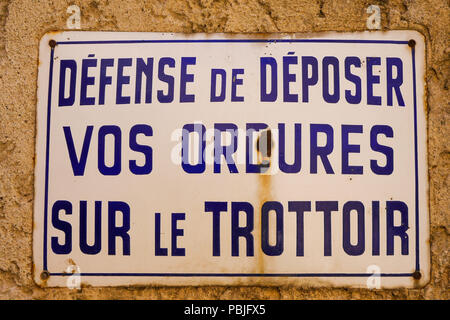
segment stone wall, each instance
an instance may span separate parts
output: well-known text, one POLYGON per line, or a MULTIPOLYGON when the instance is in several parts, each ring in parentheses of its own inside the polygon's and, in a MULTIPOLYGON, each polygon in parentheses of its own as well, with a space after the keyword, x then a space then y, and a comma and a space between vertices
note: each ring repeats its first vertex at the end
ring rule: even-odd
POLYGON ((450 203, 448 194, 450 158, 449 138, 450 134, 449 79, 450 54, 449 33, 450 10, 448 1, 442 0, 277 0, 170 0, 152 1, 130 0, 125 1, 113 0, 72 1, 60 0, 0 0, 0 298, 7 299, 209 299, 440 299, 448 299, 449 266, 448 262, 449 232, 448 214, 450 203), (77 4, 81 10, 81 30, 169 32, 228 32, 289 32, 362 31, 367 29, 367 6, 374 4, 381 8, 381 30, 411 29, 420 31, 426 38, 428 137, 429 188, 431 230, 431 282, 423 289, 371 290, 365 289, 282 287, 134 287, 102 288, 82 287, 81 291, 64 288, 40 288, 34 283, 32 275, 33 183, 36 126, 35 121, 39 40, 46 32, 54 30, 67 30, 67 6, 77 4))

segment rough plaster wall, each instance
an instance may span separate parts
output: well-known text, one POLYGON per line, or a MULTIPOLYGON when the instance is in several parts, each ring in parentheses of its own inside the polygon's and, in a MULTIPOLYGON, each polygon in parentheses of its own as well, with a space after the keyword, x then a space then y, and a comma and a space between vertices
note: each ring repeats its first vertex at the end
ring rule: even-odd
POLYGON ((113 0, 74 1, 58 0, 0 0, 0 299, 15 299, 123 299, 308 299, 448 299, 449 261, 448 257, 450 225, 448 219, 450 204, 449 198, 450 136, 449 80, 450 58, 449 34, 450 8, 447 0, 319 0, 315 1, 299 0, 170 0, 152 1, 130 0, 125 1, 113 0), (66 7, 76 3, 81 9, 82 30, 178 32, 284 32, 361 31, 366 29, 367 7, 371 4, 380 5, 382 30, 399 29, 416 29, 426 36, 427 55, 428 113, 431 238, 432 268, 431 281, 424 289, 374 290, 358 289, 322 289, 289 287, 207 287, 155 288, 151 287, 131 288, 83 288, 77 291, 64 288, 41 289, 32 280, 32 220, 36 87, 39 39, 46 31, 66 29, 66 7))

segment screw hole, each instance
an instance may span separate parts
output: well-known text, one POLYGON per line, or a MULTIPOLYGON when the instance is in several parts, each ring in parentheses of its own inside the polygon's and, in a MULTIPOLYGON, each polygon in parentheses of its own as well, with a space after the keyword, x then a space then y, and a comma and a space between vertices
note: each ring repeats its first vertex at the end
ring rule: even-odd
POLYGON ((40 276, 41 280, 47 280, 50 276, 49 272, 45 270, 43 271, 42 271, 40 276))
POLYGON ((57 44, 55 40, 51 39, 49 42, 49 46, 52 48, 54 48, 57 44))
POLYGON ((415 271, 413 274, 413 278, 416 280, 420 280, 421 279, 421 275, 420 271, 415 271))
POLYGON ((412 39, 408 41, 408 46, 412 48, 415 47, 416 43, 415 40, 412 39))

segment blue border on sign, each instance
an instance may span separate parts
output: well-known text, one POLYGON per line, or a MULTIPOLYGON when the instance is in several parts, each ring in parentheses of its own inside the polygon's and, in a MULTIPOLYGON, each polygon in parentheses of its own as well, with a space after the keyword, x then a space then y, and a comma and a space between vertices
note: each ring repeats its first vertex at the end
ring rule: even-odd
MULTIPOLYGON (((47 114, 46 151, 45 177, 44 216, 43 259, 43 269, 48 272, 52 276, 69 276, 73 275, 86 276, 129 276, 160 277, 367 277, 371 276, 390 277, 412 277, 414 273, 382 273, 378 274, 368 273, 74 273, 53 273, 48 271, 47 249, 48 243, 47 222, 48 224, 48 192, 49 170, 50 140, 51 100, 53 76, 54 49, 52 46, 50 55, 49 80, 47 114)), ((344 39, 340 40, 336 39, 204 39, 200 40, 117 40, 95 41, 59 41, 55 43, 58 45, 97 44, 133 44, 156 43, 269 43, 273 42, 288 43, 344 43, 367 44, 391 44, 408 45, 409 41, 389 40, 362 40, 344 39)), ((418 150, 417 127, 417 112, 415 46, 411 48, 412 56, 413 88, 414 120, 414 139, 415 171, 415 231, 416 235, 415 240, 415 272, 420 271, 419 250, 419 207, 418 184, 418 150)))

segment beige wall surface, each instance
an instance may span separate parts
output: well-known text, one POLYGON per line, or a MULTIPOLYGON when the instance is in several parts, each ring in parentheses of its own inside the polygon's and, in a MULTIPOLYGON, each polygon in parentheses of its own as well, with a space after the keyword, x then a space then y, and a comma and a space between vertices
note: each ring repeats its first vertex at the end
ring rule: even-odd
POLYGON ((449 202, 450 132, 449 83, 450 56, 449 35, 450 8, 448 0, 217 0, 164 0, 158 1, 126 0, 88 0, 84 1, 48 0, 0 0, 0 298, 5 299, 449 299, 448 281, 449 277, 449 202), (381 30, 395 30, 408 29, 420 31, 426 39, 426 61, 429 186, 431 265, 431 282, 422 289, 371 290, 367 289, 285 287, 135 287, 101 288, 83 287, 77 291, 64 288, 40 288, 33 282, 33 270, 32 250, 35 138, 36 125, 35 121, 39 40, 46 32, 54 30, 67 30, 67 6, 77 4, 81 10, 81 30, 113 31, 182 32, 186 33, 199 32, 291 32, 360 31, 367 30, 368 5, 378 5, 381 10, 381 30))

